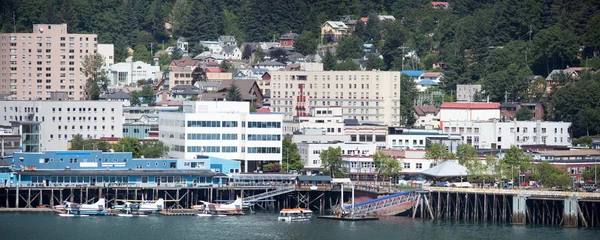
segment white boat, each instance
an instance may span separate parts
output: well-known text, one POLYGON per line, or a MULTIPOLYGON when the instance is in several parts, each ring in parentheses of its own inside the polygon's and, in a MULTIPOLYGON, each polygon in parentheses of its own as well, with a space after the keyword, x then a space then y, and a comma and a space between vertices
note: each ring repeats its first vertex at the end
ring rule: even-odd
POLYGON ((139 214, 135 214, 126 213, 122 214, 117 214, 118 216, 123 217, 147 217, 147 215, 139 214))
POLYGON ((220 214, 215 214, 205 213, 201 213, 199 214, 195 214, 199 217, 224 217, 228 215, 220 214))
POLYGON ((280 211, 280 216, 278 217, 278 221, 296 222, 301 221, 306 221, 311 220, 312 216, 312 211, 308 209, 298 208, 285 208, 280 211))
POLYGON ((59 214, 59 216, 64 217, 87 217, 90 215, 82 215, 72 214, 66 213, 68 214, 59 214))

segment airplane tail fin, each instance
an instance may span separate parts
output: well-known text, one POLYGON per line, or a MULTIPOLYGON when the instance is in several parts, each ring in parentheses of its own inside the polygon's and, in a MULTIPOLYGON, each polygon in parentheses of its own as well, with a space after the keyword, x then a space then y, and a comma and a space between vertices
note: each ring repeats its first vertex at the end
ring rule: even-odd
POLYGON ((238 196, 237 199, 230 205, 239 206, 241 207, 243 204, 242 198, 238 196))
POLYGON ((105 206, 106 204, 105 198, 101 198, 95 203, 94 204, 94 205, 98 205, 105 206))
POLYGON ((159 198, 155 203, 156 205, 161 206, 162 209, 164 209, 164 200, 163 198, 159 198))

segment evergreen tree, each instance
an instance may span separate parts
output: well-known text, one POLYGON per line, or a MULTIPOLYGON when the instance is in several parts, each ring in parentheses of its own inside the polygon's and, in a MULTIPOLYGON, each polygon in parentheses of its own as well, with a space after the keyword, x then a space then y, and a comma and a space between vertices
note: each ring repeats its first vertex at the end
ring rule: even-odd
POLYGON ((336 65, 337 65, 337 61, 334 55, 328 50, 327 50, 322 60, 324 70, 329 71, 334 70, 336 65))
POLYGON ((317 39, 311 31, 305 31, 297 37, 294 41, 294 50, 304 55, 307 55, 316 54, 317 47, 317 43, 316 41, 317 39))
POLYGON ((140 61, 151 64, 153 60, 153 57, 148 50, 144 45, 139 44, 135 46, 134 50, 133 61, 140 61))
POLYGON ((233 81, 228 89, 226 99, 228 101, 235 101, 240 102, 238 101, 243 101, 242 95, 240 90, 238 86, 233 81))
POLYGON ((59 20, 63 23, 67 23, 67 29, 69 33, 73 33, 77 31, 73 31, 77 26, 77 21, 76 14, 74 11, 73 1, 71 0, 63 0, 61 4, 60 16, 59 20))

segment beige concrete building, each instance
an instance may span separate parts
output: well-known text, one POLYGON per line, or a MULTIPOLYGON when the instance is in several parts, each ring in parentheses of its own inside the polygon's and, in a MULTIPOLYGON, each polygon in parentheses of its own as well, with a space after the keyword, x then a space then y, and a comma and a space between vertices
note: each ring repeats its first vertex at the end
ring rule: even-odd
POLYGON ((285 113, 287 118, 294 116, 306 116, 310 107, 329 106, 341 106, 343 119, 356 119, 361 123, 393 125, 398 125, 399 99, 400 95, 400 72, 372 71, 271 71, 271 111, 285 113))
POLYGON ((67 24, 33 24, 33 33, 12 33, 0 34, 0 93, 6 93, 11 94, 13 99, 21 100, 50 99, 50 94, 57 91, 68 92, 69 100, 79 100, 85 98, 85 92, 86 78, 81 71, 84 56, 96 53, 97 45, 97 34, 67 34, 67 24))

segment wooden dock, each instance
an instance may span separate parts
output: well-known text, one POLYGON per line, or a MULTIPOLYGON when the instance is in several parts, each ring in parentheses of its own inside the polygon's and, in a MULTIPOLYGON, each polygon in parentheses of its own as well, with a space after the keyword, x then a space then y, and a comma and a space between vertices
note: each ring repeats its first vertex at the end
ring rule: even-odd
POLYGON ((55 212, 55 210, 50 208, 0 208, 0 212, 55 212))
POLYGON ((335 215, 325 215, 323 216, 318 216, 318 218, 325 219, 333 220, 348 221, 363 221, 378 220, 379 218, 380 217, 372 216, 365 216, 347 217, 339 217, 335 215))

